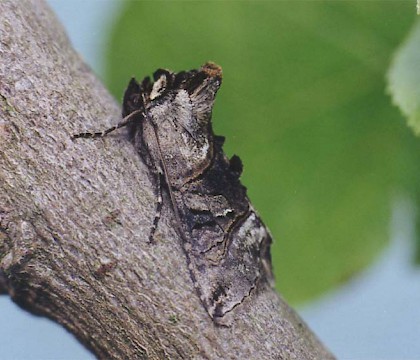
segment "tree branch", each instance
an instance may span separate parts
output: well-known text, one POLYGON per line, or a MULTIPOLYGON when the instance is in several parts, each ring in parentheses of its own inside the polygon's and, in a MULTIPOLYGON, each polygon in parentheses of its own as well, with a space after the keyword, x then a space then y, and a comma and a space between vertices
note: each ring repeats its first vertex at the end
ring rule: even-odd
POLYGON ((206 313, 194 291, 178 236, 171 223, 171 207, 165 207, 153 246, 145 241, 154 213, 154 194, 147 173, 134 148, 121 134, 94 141, 73 142, 70 135, 89 129, 105 128, 120 119, 120 108, 71 47, 60 25, 42 1, 0 1, 0 168, 0 291, 7 291, 13 300, 29 311, 48 317, 63 325, 74 334, 100 358, 189 359, 290 359, 333 359, 332 355, 326 350, 292 309, 272 290, 262 292, 240 306, 231 327, 216 326, 206 313))

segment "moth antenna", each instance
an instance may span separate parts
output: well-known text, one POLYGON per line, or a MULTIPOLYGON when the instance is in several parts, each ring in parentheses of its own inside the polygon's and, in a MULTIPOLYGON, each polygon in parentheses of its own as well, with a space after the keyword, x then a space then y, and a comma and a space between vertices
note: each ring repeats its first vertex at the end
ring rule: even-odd
POLYGON ((136 115, 143 113, 143 109, 139 109, 134 111, 125 117, 118 123, 116 125, 101 132, 97 132, 93 133, 88 132, 76 134, 72 136, 72 139, 83 138, 96 138, 103 137, 114 131, 118 129, 126 126, 135 121, 136 115))

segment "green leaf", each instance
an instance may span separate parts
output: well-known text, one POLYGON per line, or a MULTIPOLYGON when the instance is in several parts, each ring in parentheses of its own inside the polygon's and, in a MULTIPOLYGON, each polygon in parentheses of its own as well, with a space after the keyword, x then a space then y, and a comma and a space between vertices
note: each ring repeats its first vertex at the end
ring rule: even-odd
POLYGON ((216 102, 213 117, 215 132, 227 136, 225 148, 228 154, 238 153, 244 161, 245 171, 241 181, 248 187, 249 196, 274 235, 273 260, 279 290, 292 302, 306 300, 344 281, 368 265, 387 241, 392 197, 402 180, 411 177, 411 156, 418 162, 417 151, 407 149, 413 145, 396 109, 392 107, 384 92, 384 77, 389 57, 407 30, 414 16, 411 2, 299 2, 293 1, 271 2, 136 2, 127 2, 121 17, 113 29, 108 56, 107 81, 116 96, 120 99, 131 76, 143 77, 161 66, 177 71, 197 67, 210 59, 223 66, 224 80, 216 102))
POLYGON ((417 135, 420 135, 420 45, 420 23, 416 23, 407 39, 396 54, 393 62, 389 70, 388 77, 388 90, 392 97, 393 101, 400 109, 407 119, 409 125, 417 135))
MULTIPOLYGON (((406 118, 408 125, 418 137, 420 134, 420 40, 420 24, 418 20, 411 30, 405 41, 395 54, 387 75, 388 84, 387 89, 390 94, 395 105, 398 106, 406 118)), ((420 170, 418 162, 412 165, 414 169, 418 169, 415 175, 404 180, 411 194, 412 201, 419 210, 420 200, 420 190, 418 186, 420 175, 420 170)), ((416 226, 417 238, 415 258, 417 264, 420 264, 420 212, 416 211, 416 226)), ((415 145, 419 146, 420 142, 416 138, 417 144, 415 145)))

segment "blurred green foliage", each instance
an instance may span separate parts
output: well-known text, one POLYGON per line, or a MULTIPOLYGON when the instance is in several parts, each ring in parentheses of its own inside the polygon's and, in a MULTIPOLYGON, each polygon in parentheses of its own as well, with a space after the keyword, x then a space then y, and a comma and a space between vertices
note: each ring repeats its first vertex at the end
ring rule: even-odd
POLYGON ((198 67, 209 59, 223 66, 224 78, 213 113, 214 132, 227 136, 225 152, 239 154, 243 160, 245 168, 242 180, 247 187, 250 198, 276 239, 272 251, 278 288, 290 302, 301 302, 345 281, 371 262, 388 240, 391 207, 394 196, 402 189, 415 189, 415 165, 418 161, 418 145, 403 124, 398 110, 392 106, 385 92, 384 75, 392 54, 413 21, 415 13, 412 2, 302 2, 292 1, 270 2, 263 1, 243 2, 165 2, 131 1, 125 3, 124 11, 112 31, 107 60, 106 81, 116 97, 120 99, 131 76, 142 77, 161 67, 179 71, 198 67))
POLYGON ((395 104, 399 106, 402 112, 407 118, 408 124, 418 136, 420 133, 420 70, 419 66, 420 62, 420 23, 417 23, 411 32, 408 38, 396 54, 388 73, 388 89, 392 97, 395 104))

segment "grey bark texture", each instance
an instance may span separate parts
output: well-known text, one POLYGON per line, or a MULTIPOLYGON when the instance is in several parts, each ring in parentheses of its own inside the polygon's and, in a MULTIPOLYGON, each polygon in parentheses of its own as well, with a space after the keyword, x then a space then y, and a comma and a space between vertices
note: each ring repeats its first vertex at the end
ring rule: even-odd
POLYGON ((120 107, 71 47, 64 31, 43 1, 0 1, 0 293, 7 293, 20 305, 31 312, 48 317, 66 327, 100 359, 334 359, 292 309, 273 291, 266 291, 241 305, 232 327, 215 326, 195 294, 178 237, 171 220, 170 208, 166 206, 153 244, 146 243, 147 233, 153 218, 155 199, 146 169, 132 145, 121 134, 94 141, 71 141, 71 135, 82 131, 107 127, 120 119, 120 107))

